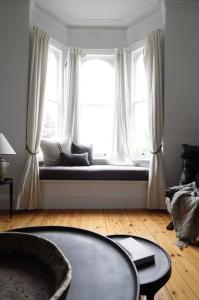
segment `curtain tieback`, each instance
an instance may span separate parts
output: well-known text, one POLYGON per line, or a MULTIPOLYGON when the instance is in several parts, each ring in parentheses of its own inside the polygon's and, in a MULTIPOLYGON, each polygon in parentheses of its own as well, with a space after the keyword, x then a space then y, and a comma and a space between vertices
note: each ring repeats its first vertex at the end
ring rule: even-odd
POLYGON ((154 151, 150 151, 150 153, 154 155, 159 153, 160 152, 162 148, 162 143, 157 150, 157 151, 152 152, 154 151))
POLYGON ((33 156, 37 155, 39 152, 40 151, 35 152, 31 152, 27 144, 26 145, 26 149, 29 154, 33 156))

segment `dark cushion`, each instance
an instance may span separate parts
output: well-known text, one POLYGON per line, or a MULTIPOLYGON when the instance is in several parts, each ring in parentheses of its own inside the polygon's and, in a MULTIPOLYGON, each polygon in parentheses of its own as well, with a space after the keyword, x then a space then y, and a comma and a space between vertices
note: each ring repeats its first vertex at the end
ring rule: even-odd
POLYGON ((195 181, 197 172, 199 171, 199 162, 197 161, 190 160, 188 159, 184 159, 183 166, 183 170, 181 176, 180 184, 187 184, 192 182, 195 181))
POLYGON ((180 184, 187 184, 192 182, 196 180, 196 174, 198 173, 199 169, 199 146, 184 144, 182 145, 183 151, 181 155, 181 156, 183 159, 183 170, 181 175, 180 184))
POLYGON ((183 159, 187 159, 195 161, 198 161, 199 163, 199 146, 184 144, 182 145, 183 151, 181 155, 181 156, 183 159))
POLYGON ((139 167, 122 166, 100 165, 91 165, 93 166, 71 167, 65 167, 61 166, 53 167, 40 167, 40 179, 43 180, 120 180, 124 180, 129 181, 133 180, 138 181, 148 181, 148 169, 139 167))
POLYGON ((88 154, 87 152, 80 154, 69 154, 62 152, 61 153, 61 165, 64 166, 90 166, 90 164, 88 160, 88 154))
POLYGON ((88 154, 88 160, 91 165, 93 164, 93 154, 92 145, 83 145, 72 143, 71 146, 71 153, 77 154, 81 154, 87 152, 88 154))

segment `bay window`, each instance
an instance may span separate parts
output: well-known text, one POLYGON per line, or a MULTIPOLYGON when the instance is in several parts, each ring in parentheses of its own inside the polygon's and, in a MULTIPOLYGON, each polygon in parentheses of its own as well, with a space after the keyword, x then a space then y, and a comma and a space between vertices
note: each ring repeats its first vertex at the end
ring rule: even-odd
MULTIPOLYGON (((114 118, 115 80, 115 55, 113 51, 105 53, 105 51, 92 50, 82 57, 80 68, 78 98, 79 106, 79 142, 82 144, 92 144, 94 157, 110 157, 112 151, 114 118)), ((131 59, 127 61, 131 67, 130 87, 131 93, 131 127, 129 130, 131 137, 131 141, 132 161, 148 161, 150 155, 149 148, 148 115, 147 91, 143 55, 143 48, 140 48, 130 53, 131 59)), ((49 48, 45 102, 44 124, 42 137, 46 138, 59 140, 61 136, 61 132, 64 122, 63 104, 66 99, 63 100, 63 87, 64 83, 63 74, 63 60, 64 55, 62 50, 51 44, 49 48)))

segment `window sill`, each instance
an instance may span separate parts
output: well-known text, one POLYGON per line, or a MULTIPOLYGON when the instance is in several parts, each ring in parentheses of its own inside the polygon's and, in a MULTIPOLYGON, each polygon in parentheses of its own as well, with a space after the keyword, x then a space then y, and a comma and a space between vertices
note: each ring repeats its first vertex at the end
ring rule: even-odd
POLYGON ((142 167, 149 168, 150 164, 150 161, 148 160, 136 160, 134 161, 133 162, 133 166, 138 167, 142 167))

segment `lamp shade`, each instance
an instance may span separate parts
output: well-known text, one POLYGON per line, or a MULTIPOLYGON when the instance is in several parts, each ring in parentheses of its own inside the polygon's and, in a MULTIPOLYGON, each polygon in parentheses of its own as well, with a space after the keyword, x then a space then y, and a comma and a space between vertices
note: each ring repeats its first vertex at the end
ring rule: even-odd
POLYGON ((1 132, 0 135, 0 155, 5 154, 5 155, 8 154, 16 154, 16 153, 5 137, 1 132))

